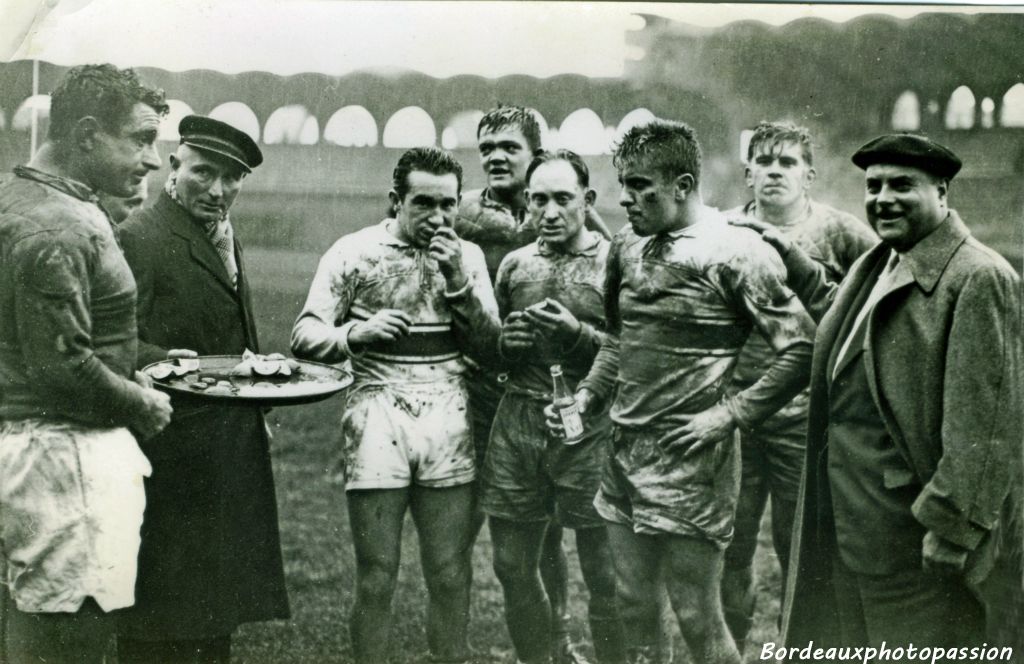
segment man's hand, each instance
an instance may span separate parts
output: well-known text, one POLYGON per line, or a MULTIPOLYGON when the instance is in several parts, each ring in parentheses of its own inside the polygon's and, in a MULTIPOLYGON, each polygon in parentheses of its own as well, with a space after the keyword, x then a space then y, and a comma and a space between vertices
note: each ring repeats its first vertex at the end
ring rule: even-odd
MULTIPOLYGON (((544 410, 547 428, 552 436, 559 439, 565 439, 565 434, 560 415, 556 410, 554 404, 548 404, 544 410)), ((595 395, 588 388, 582 388, 574 395, 578 412, 582 418, 586 417, 586 413, 596 399, 595 395)))
POLYGON ((169 395, 152 388, 146 387, 143 390, 143 409, 141 414, 134 423, 134 428, 141 438, 149 438, 159 433, 169 424, 173 410, 169 395))
POLYGON ((772 224, 760 221, 748 216, 739 217, 729 218, 728 223, 732 225, 751 229, 761 234, 763 240, 773 247, 782 257, 786 257, 793 247, 792 241, 788 238, 772 224))
POLYGON ((154 387, 154 382, 151 376, 141 371, 134 371, 133 378, 134 382, 145 388, 150 389, 154 387))
POLYGON ((940 537, 929 531, 922 540, 922 562, 924 570, 940 575, 960 575, 964 572, 968 555, 967 550, 940 537))
POLYGON ((681 447, 687 448, 684 455, 689 455, 697 452, 728 438, 737 426, 733 417, 724 404, 718 404, 692 417, 689 422, 662 437, 658 442, 666 449, 681 447))
POLYGON ((408 334, 412 321, 409 315, 403 311, 395 309, 384 309, 377 312, 367 321, 358 323, 351 328, 348 335, 348 346, 354 349, 372 344, 376 342, 387 342, 394 341, 408 334))
POLYGON ((166 354, 167 359, 190 359, 198 357, 198 353, 196 351, 188 349, 169 349, 166 354))
POLYGON ((532 350, 534 343, 533 329, 524 312, 514 311, 507 316, 501 330, 499 346, 503 351, 517 353, 532 350))
POLYGON ((525 310, 526 318, 542 336, 555 342, 560 346, 566 347, 574 343, 579 336, 581 324, 576 318, 566 307, 556 300, 547 297, 543 307, 530 307, 525 310))
POLYGON ((437 260, 440 269, 447 283, 447 291, 454 292, 461 290, 466 284, 468 280, 464 272, 462 260, 462 248, 458 237, 453 228, 446 226, 441 226, 434 234, 428 247, 428 251, 431 257, 437 260))

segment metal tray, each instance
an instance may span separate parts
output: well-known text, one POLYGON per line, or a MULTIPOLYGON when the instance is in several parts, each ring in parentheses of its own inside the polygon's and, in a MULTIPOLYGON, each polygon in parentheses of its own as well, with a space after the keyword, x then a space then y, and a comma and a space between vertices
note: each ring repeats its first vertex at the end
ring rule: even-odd
MULTIPOLYGON (((153 378, 154 386, 171 394, 187 395, 191 398, 221 402, 225 404, 280 406, 312 403, 329 398, 348 387, 353 381, 352 374, 333 366, 310 361, 294 360, 300 366, 289 377, 235 376, 230 374, 231 370, 244 359, 239 355, 214 355, 198 357, 199 369, 180 376, 172 375, 163 379, 153 378), (231 383, 229 388, 218 390, 196 388, 196 384, 205 378, 231 383)), ((179 366, 178 360, 172 359, 150 364, 142 370, 152 378, 150 370, 160 365, 179 366)))

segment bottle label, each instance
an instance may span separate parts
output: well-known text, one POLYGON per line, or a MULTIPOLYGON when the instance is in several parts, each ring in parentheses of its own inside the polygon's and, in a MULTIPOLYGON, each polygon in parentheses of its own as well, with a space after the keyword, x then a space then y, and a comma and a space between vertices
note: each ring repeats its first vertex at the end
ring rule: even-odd
POLYGON ((565 435, 565 440, 567 444, 573 444, 578 442, 584 431, 582 420, 575 403, 558 408, 565 435))

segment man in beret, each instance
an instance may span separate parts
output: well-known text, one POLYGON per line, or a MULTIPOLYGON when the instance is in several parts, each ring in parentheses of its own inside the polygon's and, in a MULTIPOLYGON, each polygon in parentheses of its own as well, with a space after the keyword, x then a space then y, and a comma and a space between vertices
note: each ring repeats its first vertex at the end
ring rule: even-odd
POLYGON ((1019 526, 1009 522, 1018 509, 1021 467, 1021 280, 1005 260, 974 239, 948 200, 949 183, 962 166, 958 156, 926 137, 902 134, 878 137, 858 150, 852 161, 866 172, 866 216, 882 241, 855 263, 841 287, 829 283, 822 268, 780 233, 767 231, 764 236, 784 256, 791 286, 819 322, 811 381, 806 466, 795 528, 794 557, 783 626, 785 646, 829 645, 950 648, 995 643, 985 628, 996 624, 999 605, 978 600, 994 587, 1021 587, 1020 570, 1008 570, 1011 554, 1019 554, 1019 526))
MULTIPOLYGON (((145 487, 148 501, 142 533, 136 606, 125 614, 119 629, 118 655, 120 663, 224 662, 229 659, 231 634, 240 623, 288 617, 268 435, 260 407, 218 406, 194 399, 174 398, 175 416, 166 430, 143 448, 155 468, 145 487)), ((138 285, 139 365, 173 357, 192 355, 240 355, 247 349, 259 351, 242 251, 234 234, 229 212, 247 175, 263 161, 260 150, 248 135, 221 121, 190 114, 178 125, 182 143, 170 158, 171 171, 163 191, 151 206, 133 215, 119 227, 121 243, 138 285)))

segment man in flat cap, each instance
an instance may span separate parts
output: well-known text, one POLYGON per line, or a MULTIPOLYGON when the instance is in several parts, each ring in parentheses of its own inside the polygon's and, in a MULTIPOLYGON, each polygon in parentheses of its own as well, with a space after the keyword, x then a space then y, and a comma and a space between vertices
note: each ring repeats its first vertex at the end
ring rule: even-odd
POLYGON ((1019 551, 1019 521, 1014 527, 1009 514, 1019 509, 1021 467, 1021 281, 1006 261, 973 238, 956 212, 948 207, 948 186, 962 164, 950 150, 923 136, 885 135, 864 145, 852 158, 866 173, 865 214, 882 241, 857 261, 841 287, 827 281, 822 268, 779 233, 764 233, 786 260, 790 284, 819 323, 811 382, 806 467, 795 529, 794 558, 783 628, 786 647, 837 646, 961 648, 995 642, 985 633, 986 613, 992 626, 999 605, 980 602, 978 591, 1021 584, 1019 569, 1005 582, 1010 555, 1019 551))
MULTIPOLYGON (((223 662, 229 660, 230 636, 239 623, 288 617, 268 435, 260 407, 222 406, 175 397, 176 415, 166 430, 143 448, 155 468, 145 487, 148 501, 142 533, 136 606, 124 616, 119 631, 118 657, 121 663, 223 662)), ((247 175, 263 161, 260 150, 248 135, 221 121, 190 114, 178 125, 182 143, 170 158, 171 171, 163 191, 153 205, 131 216, 119 229, 124 252, 138 283, 139 365, 181 355, 240 355, 245 350, 259 351, 241 247, 234 237, 229 212, 247 175)))
POLYGON ((140 525, 146 501, 141 480, 151 469, 136 440, 159 432, 171 420, 171 401, 136 370, 136 286, 115 239, 110 221, 98 204, 97 191, 125 197, 161 163, 155 145, 160 117, 168 111, 163 92, 142 85, 134 71, 105 64, 71 68, 54 91, 47 139, 31 161, 0 180, 0 399, 0 537, 5 565, 2 662, 11 663, 101 664, 114 629, 111 611, 133 605, 140 525))

